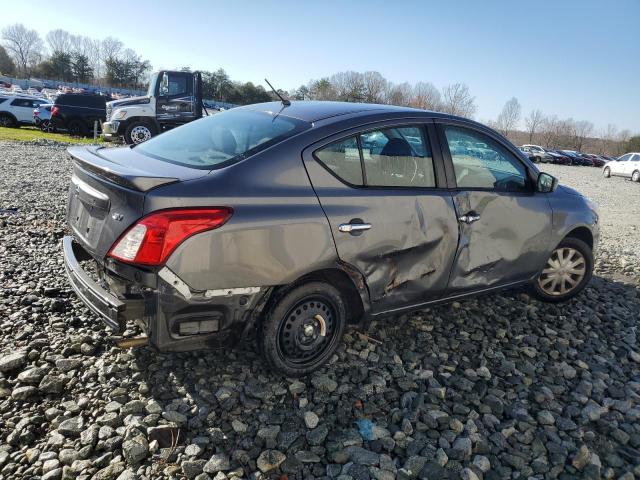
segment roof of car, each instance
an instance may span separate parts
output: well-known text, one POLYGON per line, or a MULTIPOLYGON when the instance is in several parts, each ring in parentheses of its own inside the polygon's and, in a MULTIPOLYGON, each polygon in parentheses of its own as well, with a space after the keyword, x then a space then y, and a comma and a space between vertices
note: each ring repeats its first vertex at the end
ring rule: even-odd
POLYGON ((290 106, 285 106, 280 102, 271 102, 255 104, 239 108, 247 109, 256 111, 273 112, 271 113, 279 112, 284 115, 309 122, 314 122, 332 117, 354 113, 367 112, 410 112, 423 114, 427 111, 413 108, 388 105, 343 102, 325 101, 292 101, 290 106))

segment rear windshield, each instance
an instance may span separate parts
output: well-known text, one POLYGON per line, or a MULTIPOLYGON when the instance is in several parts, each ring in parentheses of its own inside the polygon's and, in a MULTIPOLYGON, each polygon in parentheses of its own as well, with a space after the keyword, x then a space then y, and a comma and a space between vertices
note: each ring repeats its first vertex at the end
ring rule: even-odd
POLYGON ((135 147, 137 151, 157 159, 193 168, 204 169, 211 169, 224 167, 256 153, 310 127, 310 123, 276 114, 238 109, 234 109, 195 121, 169 131, 135 147))

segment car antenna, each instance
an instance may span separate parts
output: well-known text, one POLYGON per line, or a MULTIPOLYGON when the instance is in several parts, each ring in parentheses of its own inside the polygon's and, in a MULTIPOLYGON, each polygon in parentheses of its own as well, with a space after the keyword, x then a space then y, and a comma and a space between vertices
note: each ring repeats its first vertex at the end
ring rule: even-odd
POLYGON ((269 81, 265 78, 265 81, 276 95, 279 97, 281 101, 284 106, 290 106, 291 104, 290 100, 289 100, 285 98, 273 87, 269 81))

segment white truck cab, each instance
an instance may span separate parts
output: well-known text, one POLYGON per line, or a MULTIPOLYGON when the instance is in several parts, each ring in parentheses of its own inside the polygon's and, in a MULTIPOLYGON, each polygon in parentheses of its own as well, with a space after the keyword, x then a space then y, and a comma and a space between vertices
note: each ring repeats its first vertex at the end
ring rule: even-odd
POLYGON ((164 131, 203 117, 202 90, 201 72, 168 71, 164 70, 151 74, 147 95, 108 102, 106 106, 106 121, 102 126, 102 135, 105 140, 110 141, 122 139, 128 144, 139 144, 164 131))

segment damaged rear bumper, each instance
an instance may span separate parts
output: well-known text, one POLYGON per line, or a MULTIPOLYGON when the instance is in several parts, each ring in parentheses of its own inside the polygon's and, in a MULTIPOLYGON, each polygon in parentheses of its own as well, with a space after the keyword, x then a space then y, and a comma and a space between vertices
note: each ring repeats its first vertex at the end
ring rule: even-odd
POLYGON ((271 292, 271 287, 250 287, 194 291, 166 266, 156 272, 143 270, 108 259, 102 270, 102 285, 91 278, 82 268, 79 261, 92 258, 72 237, 64 237, 63 242, 65 266, 72 288, 84 303, 118 334, 124 332, 128 322, 135 322, 142 327, 149 339, 149 345, 160 351, 186 351, 207 348, 219 348, 227 346, 245 336, 262 310, 271 292))

